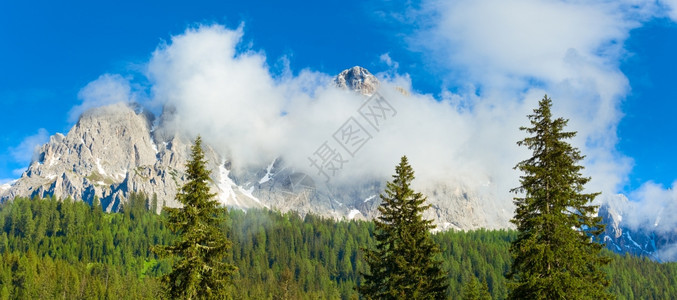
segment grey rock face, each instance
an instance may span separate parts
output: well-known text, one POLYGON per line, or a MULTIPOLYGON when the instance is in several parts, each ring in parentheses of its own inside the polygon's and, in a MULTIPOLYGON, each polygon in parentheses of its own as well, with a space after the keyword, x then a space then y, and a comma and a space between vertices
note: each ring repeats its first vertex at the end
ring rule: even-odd
POLYGON ((493 203, 490 198, 495 196, 480 189, 473 189, 458 183, 448 182, 444 182, 421 190, 422 193, 428 197, 428 202, 432 207, 424 213, 424 217, 429 219, 436 220, 437 230, 444 230, 449 229, 464 230, 484 228, 494 229, 509 228, 513 225, 508 221, 511 219, 513 211, 497 207, 493 207, 488 203, 493 203))
POLYGON ((131 191, 144 191, 159 193, 157 198, 164 199, 172 194, 171 189, 164 189, 165 185, 176 186, 169 173, 179 162, 160 160, 164 153, 158 151, 150 133, 153 116, 138 110, 139 108, 121 104, 116 104, 91 110, 82 115, 77 123, 66 136, 58 133, 50 138, 49 142, 40 148, 38 156, 24 173, 21 178, 4 193, 3 200, 17 196, 41 196, 52 195, 62 198, 70 197, 90 202, 97 196, 100 200, 102 205, 107 211, 116 210, 131 191))
MULTIPOLYGON (((176 112, 167 107, 156 123, 155 117, 136 105, 117 104, 87 111, 67 135, 55 134, 39 151, 37 157, 18 181, 0 191, 0 200, 12 199, 16 196, 44 196, 53 195, 60 198, 70 197, 91 203, 96 196, 107 211, 117 211, 132 192, 143 192, 150 196, 157 196, 159 206, 176 207, 180 205, 175 199, 177 191, 185 182, 184 166, 189 157, 192 137, 186 137, 163 126, 176 112)), ((232 163, 229 158, 206 146, 205 153, 212 180, 212 190, 223 204, 244 209, 259 207, 273 208, 283 212, 295 211, 302 215, 310 213, 337 219, 371 219, 378 215, 377 207, 381 202, 379 194, 383 192, 385 182, 383 178, 340 185, 327 185, 323 182, 317 183, 312 178, 286 162, 283 157, 243 169, 231 168, 232 163)), ((444 182, 420 191, 427 195, 431 208, 425 214, 426 218, 433 219, 439 230, 452 229, 499 228, 509 227, 512 212, 486 207, 488 195, 457 184, 444 182)), ((356 67, 341 72, 334 80, 337 86, 368 95, 374 92, 379 86, 378 80, 364 68, 356 67)))
POLYGON ((343 71, 335 78, 334 83, 337 87, 344 89, 355 91, 364 95, 371 95, 379 88, 379 82, 377 78, 364 68, 357 66, 343 71))

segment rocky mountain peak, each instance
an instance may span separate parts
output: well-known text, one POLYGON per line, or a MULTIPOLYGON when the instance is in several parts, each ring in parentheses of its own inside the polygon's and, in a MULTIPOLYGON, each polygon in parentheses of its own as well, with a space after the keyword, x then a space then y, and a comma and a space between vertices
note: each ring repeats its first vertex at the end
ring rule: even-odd
MULTIPOLYGON (((151 197, 157 197, 158 209, 164 206, 177 207, 176 194, 185 181, 185 164, 189 158, 192 137, 183 136, 172 124, 172 119, 177 113, 175 108, 166 106, 155 123, 155 116, 140 105, 120 103, 90 110, 84 113, 66 135, 56 133, 40 148, 31 164, 18 180, 0 186, 0 202, 19 196, 30 197, 54 196, 62 199, 71 198, 91 203, 96 196, 106 211, 117 211, 132 192, 142 192, 151 197)), ((371 219, 378 216, 379 195, 384 189, 382 178, 363 178, 358 181, 328 186, 316 185, 311 176, 304 174, 298 166, 292 165, 280 157, 241 169, 233 168, 234 162, 224 153, 218 152, 205 143, 205 155, 211 175, 212 191, 223 205, 245 209, 260 207, 274 208, 282 212, 294 211, 302 215, 309 213, 337 219, 371 219)), ((432 219, 438 230, 452 229, 501 228, 510 227, 511 210, 491 206, 492 198, 496 197, 495 191, 488 187, 470 187, 441 177, 436 183, 431 182, 421 192, 427 195, 431 208, 425 212, 424 218, 432 219)), ((677 244, 677 234, 673 231, 668 234, 628 225, 626 215, 635 208, 627 198, 618 195, 600 207, 599 214, 607 225, 603 238, 610 250, 618 252, 627 252, 670 260, 677 260, 674 253, 661 252, 664 247, 677 244)), ((335 77, 334 83, 337 87, 367 95, 373 94, 379 86, 379 81, 367 69, 357 66, 346 70, 335 77)), ((402 94, 409 95, 404 88, 396 88, 402 94)), ((659 226, 658 219, 653 227, 659 226)))
POLYGON ((380 84, 377 78, 366 69, 360 66, 356 66, 345 70, 335 77, 334 83, 337 87, 354 91, 368 96, 374 93, 378 88, 380 84))
POLYGON ((138 173, 139 167, 155 165, 158 150, 150 134, 151 125, 154 117, 149 113, 139 109, 139 105, 118 103, 85 111, 67 135, 57 134, 51 137, 48 143, 39 149, 35 158, 19 180, 3 193, 2 198, 9 199, 15 196, 39 196, 52 195, 62 198, 70 197, 90 201, 96 196, 107 210, 114 210, 127 195, 126 183, 138 173))
MULTIPOLYGON (((192 137, 184 136, 171 120, 177 113, 173 107, 165 107, 157 122, 152 114, 136 104, 116 104, 86 111, 66 135, 56 134, 38 152, 35 159, 21 177, 4 191, 0 190, 0 202, 19 196, 54 196, 61 199, 70 198, 91 202, 96 196, 106 211, 117 211, 132 192, 142 192, 151 197, 156 196, 159 209, 163 206, 176 207, 180 205, 175 199, 176 193, 185 180, 185 164, 189 158, 192 137)), ((303 168, 289 163, 282 157, 241 168, 233 168, 238 164, 230 159, 225 150, 223 154, 211 148, 205 140, 205 155, 211 175, 212 191, 223 205, 246 209, 258 207, 274 208, 283 212, 294 211, 302 215, 309 213, 337 219, 370 219, 378 216, 379 195, 384 189, 382 178, 365 178, 359 182, 345 183, 330 186, 316 185, 312 177, 304 173, 303 168)), ((509 212, 495 210, 486 206, 488 194, 443 181, 424 191, 433 207, 425 214, 441 229, 505 228, 509 226, 509 212)), ((374 93, 379 85, 378 79, 364 68, 354 67, 342 72, 335 79, 336 86, 366 95, 374 93)))

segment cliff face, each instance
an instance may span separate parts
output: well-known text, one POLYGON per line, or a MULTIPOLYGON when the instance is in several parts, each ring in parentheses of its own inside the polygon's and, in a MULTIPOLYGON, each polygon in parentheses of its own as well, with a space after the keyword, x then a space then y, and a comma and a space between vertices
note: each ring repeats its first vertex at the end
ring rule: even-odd
POLYGON ((87 111, 66 136, 58 133, 50 138, 49 142, 40 148, 37 157, 20 178, 4 193, 3 198, 7 199, 16 196, 39 196, 52 195, 62 198, 70 197, 91 202, 95 196, 99 198, 103 207, 108 211, 115 210, 131 191, 146 189, 158 193, 158 199, 172 198, 177 184, 169 173, 174 170, 180 180, 180 159, 172 157, 185 153, 185 145, 168 145, 160 150, 154 142, 150 130, 154 117, 139 108, 118 104, 87 111), (172 147, 179 151, 168 152, 168 147, 172 147))
MULTIPOLYGON (((4 201, 19 196, 55 196, 61 198, 69 197, 90 202, 97 196, 106 211, 116 211, 132 192, 143 192, 150 196, 157 196, 159 208, 166 206, 175 207, 179 205, 175 199, 178 188, 185 182, 184 166, 189 156, 192 137, 185 137, 166 128, 164 121, 171 119, 174 111, 168 107, 158 119, 135 104, 117 104, 86 111, 67 135, 55 134, 49 142, 40 148, 37 157, 17 181, 0 189, 0 200, 4 201)), ((364 180, 333 185, 317 184, 297 166, 291 165, 282 157, 243 169, 230 168, 234 163, 226 154, 219 154, 207 145, 205 152, 211 174, 213 191, 224 205, 241 208, 266 207, 303 214, 310 213, 338 219, 369 219, 375 217, 385 183, 382 179, 364 180)), ((424 192, 431 206, 424 216, 434 220, 440 229, 508 228, 512 212, 500 211, 487 206, 487 193, 472 190, 461 185, 440 180, 438 185, 431 184, 424 192)), ((335 85, 367 96, 375 92, 379 85, 378 80, 365 69, 356 66, 339 74, 334 81, 335 85)))
MULTIPOLYGON (((6 201, 18 196, 54 196, 60 198, 69 197, 91 203, 97 197, 106 211, 117 211, 132 192, 143 192, 158 199, 158 210, 163 206, 177 207, 176 194, 185 181, 184 166, 189 157, 192 137, 186 137, 172 130, 169 125, 176 111, 168 106, 158 118, 134 104, 117 104, 86 111, 65 136, 58 133, 40 148, 34 160, 18 180, 0 186, 0 201, 6 201)), ((385 187, 384 178, 362 179, 328 185, 318 182, 281 157, 241 169, 231 168, 238 163, 205 144, 205 155, 211 175, 212 190, 224 205, 243 209, 265 207, 287 212, 310 213, 337 219, 370 219, 378 216, 379 196, 385 187)), ((513 211, 490 206, 500 193, 490 191, 490 185, 472 188, 439 177, 435 182, 427 182, 420 191, 427 196, 431 208, 424 213, 424 217, 432 219, 438 230, 452 229, 509 228, 513 211)), ((669 261, 677 260, 677 232, 667 224, 660 223, 660 214, 649 224, 628 222, 638 207, 619 194, 601 205, 599 213, 606 225, 606 231, 602 237, 608 248, 614 252, 648 256, 655 259, 669 261)), ((379 87, 379 81, 364 68, 354 67, 340 73, 334 80, 334 86, 367 96, 372 95, 379 87)), ((402 93, 406 95, 405 89, 398 89, 402 93)))

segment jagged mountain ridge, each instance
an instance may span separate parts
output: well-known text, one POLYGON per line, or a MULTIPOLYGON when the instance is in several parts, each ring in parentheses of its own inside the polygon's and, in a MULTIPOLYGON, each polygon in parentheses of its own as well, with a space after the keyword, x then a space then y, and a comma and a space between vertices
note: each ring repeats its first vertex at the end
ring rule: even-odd
POLYGON ((667 230, 659 229, 660 221, 660 216, 657 216, 653 224, 643 224, 646 226, 633 226, 627 222, 628 214, 632 212, 636 204, 628 201, 626 197, 622 195, 616 195, 600 206, 599 213, 606 227, 602 237, 608 249, 614 252, 622 254, 627 253, 639 256, 646 256, 652 259, 660 261, 677 261, 677 254, 674 250, 677 245, 677 230, 667 230))
MULTIPOLYGON (((163 129, 163 122, 170 119, 175 110, 167 106, 158 118, 137 104, 117 104, 91 110, 83 114, 67 135, 56 134, 40 148, 35 159, 17 181, 0 186, 0 202, 18 196, 42 196, 53 195, 60 198, 70 197, 90 203, 97 196, 107 211, 116 211, 132 192, 142 192, 157 196, 159 206, 178 207, 175 197, 177 190, 184 182, 184 165, 189 156, 190 140, 178 133, 163 129)), ((277 209, 283 212, 293 210, 301 214, 310 213, 338 219, 367 219, 375 217, 380 201, 378 195, 384 188, 382 179, 328 187, 316 186, 313 178, 299 171, 282 157, 242 170, 232 169, 230 159, 206 145, 205 154, 212 174, 213 192, 217 193, 219 200, 227 206, 240 208, 265 207, 277 209)), ((449 229, 506 228, 513 212, 497 211, 486 205, 489 195, 454 182, 443 182, 422 190, 432 207, 424 216, 433 219, 439 230, 449 229)), ((677 235, 661 235, 651 230, 632 228, 623 223, 623 216, 630 208, 627 199, 621 196, 601 205, 599 213, 607 226, 604 238, 608 248, 614 252, 648 256, 660 260, 659 253, 663 247, 675 244, 677 235)), ((379 87, 378 80, 364 68, 354 67, 340 73, 333 82, 336 87, 369 96, 379 87)), ((677 257, 662 257, 674 261, 677 257)))
MULTIPOLYGON (((53 195, 60 198, 70 197, 88 202, 98 197, 106 211, 116 211, 133 191, 157 196, 159 205, 174 207, 180 205, 174 199, 178 188, 185 180, 183 169, 188 156, 191 139, 163 127, 164 120, 171 120, 174 109, 167 106, 158 118, 138 105, 118 104, 87 111, 66 135, 58 134, 51 137, 49 142, 41 147, 36 158, 20 178, 0 195, 2 201, 18 196, 42 196, 53 195)), ((241 208, 268 207, 284 212, 292 210, 301 214, 310 213, 338 219, 367 219, 375 217, 380 200, 378 194, 383 191, 384 183, 382 179, 327 186, 316 185, 312 177, 305 174, 281 157, 243 169, 231 168, 233 161, 206 145, 206 157, 211 171, 213 190, 224 205, 241 208)), ((509 220, 512 212, 502 211, 489 207, 488 194, 440 179, 440 183, 420 191, 427 195, 432 208, 425 213, 425 217, 432 219, 439 229, 505 228, 510 226, 509 220)), ((354 67, 340 73, 334 80, 334 86, 369 96, 380 86, 376 77, 362 67, 354 67)))
POLYGON ((335 86, 344 89, 355 91, 364 95, 372 95, 378 88, 380 84, 377 78, 366 69, 359 66, 356 66, 341 72, 335 77, 334 82, 335 86))
MULTIPOLYGON (((121 202, 127 198, 130 191, 148 190, 156 194, 161 201, 173 198, 178 181, 170 180, 180 174, 180 164, 186 157, 175 157, 187 151, 176 149, 185 145, 177 141, 168 141, 162 149, 158 149, 151 135, 151 128, 154 117, 149 113, 144 112, 137 106, 129 106, 125 104, 118 104, 91 110, 82 115, 76 124, 66 136, 58 133, 50 138, 49 142, 39 149, 37 157, 23 174, 3 195, 3 200, 19 196, 38 196, 53 195, 60 198, 69 197, 91 202, 95 196, 99 198, 103 207, 108 211, 117 210, 121 202)), ((171 201, 165 204, 172 206, 171 201)))

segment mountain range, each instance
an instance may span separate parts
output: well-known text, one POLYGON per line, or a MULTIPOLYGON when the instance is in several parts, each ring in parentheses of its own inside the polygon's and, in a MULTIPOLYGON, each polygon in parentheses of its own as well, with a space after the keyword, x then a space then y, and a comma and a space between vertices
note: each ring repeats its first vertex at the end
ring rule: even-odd
MULTIPOLYGON (((158 199, 158 210, 163 206, 176 207, 180 204, 175 199, 178 188, 185 182, 184 166, 189 156, 192 137, 187 136, 167 125, 176 113, 176 108, 165 106, 158 116, 136 103, 119 103, 87 110, 66 135, 58 133, 50 137, 49 142, 39 148, 29 166, 18 180, 0 187, 0 201, 6 201, 18 196, 72 198, 91 203, 96 197, 107 212, 117 211, 132 192, 143 192, 158 199)), ((287 162, 283 156, 243 168, 235 168, 231 157, 207 145, 205 150, 212 181, 212 187, 220 202, 227 206, 243 209, 256 208, 271 208, 282 212, 295 211, 302 215, 309 213, 336 219, 370 219, 376 216, 380 200, 378 195, 384 190, 384 178, 363 179, 326 185, 304 172, 305 168, 287 162)), ((495 195, 485 191, 469 188, 460 183, 449 182, 428 187, 423 191, 432 207, 423 216, 433 220, 438 230, 457 229, 461 230, 511 228, 512 211, 492 207, 486 199, 495 195)), ((628 228, 622 221, 623 212, 628 206, 627 199, 619 195, 620 200, 603 203, 599 212, 607 226, 604 238, 608 248, 615 252, 645 255, 658 259, 663 246, 674 243, 676 235, 666 237, 655 232, 628 228)), ((363 67, 353 67, 342 72, 334 78, 333 87, 362 95, 367 99, 379 90, 379 80, 363 67)), ((397 88, 399 92, 406 95, 406 90, 397 88)))

